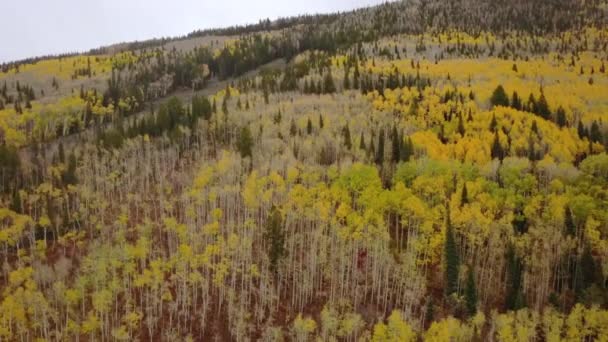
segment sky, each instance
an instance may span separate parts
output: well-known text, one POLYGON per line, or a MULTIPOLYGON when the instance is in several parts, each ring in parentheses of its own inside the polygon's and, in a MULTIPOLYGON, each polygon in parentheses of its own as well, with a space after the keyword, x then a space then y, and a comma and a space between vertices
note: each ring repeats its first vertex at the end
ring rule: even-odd
POLYGON ((309 14, 342 11, 381 3, 385 0, 202 0, 13 0, 2 4, 3 14, 0 18, 0 32, 3 32, 0 48, 0 62, 4 62, 37 56, 70 52, 80 52, 101 46, 137 40, 183 35, 197 29, 223 27, 241 24, 256 23, 261 19, 273 19, 301 14, 309 14))

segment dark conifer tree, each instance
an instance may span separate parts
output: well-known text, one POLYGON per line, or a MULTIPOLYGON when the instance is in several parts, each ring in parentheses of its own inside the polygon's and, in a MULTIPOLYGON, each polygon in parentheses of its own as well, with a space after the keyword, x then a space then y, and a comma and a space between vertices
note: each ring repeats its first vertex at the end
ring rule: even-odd
POLYGON ((512 97, 511 103, 511 107, 518 110, 522 110, 522 102, 519 96, 516 91, 514 91, 512 97))
POLYGON ((462 136, 460 137, 464 137, 465 133, 465 129, 463 121, 462 116, 463 115, 459 114, 458 119, 458 128, 457 126, 458 133, 462 136))
POLYGON ((565 127, 567 123, 566 120, 566 114, 564 109, 561 106, 557 109, 556 114, 556 123, 560 128, 565 127))
POLYGON ((602 143, 603 139, 598 122, 594 120, 592 123, 590 131, 589 136, 590 141, 596 143, 602 143))
POLYGON ((472 265, 469 269, 465 291, 465 296, 467 311, 469 316, 475 315, 477 311, 477 305, 478 299, 473 268, 472 265))
POLYGON ((349 127, 347 123, 346 125, 343 129, 343 134, 344 144, 347 149, 350 150, 352 147, 351 137, 349 127))
POLYGON ((583 139, 587 137, 586 130, 586 129, 583 124, 582 121, 579 121, 577 129, 578 134, 580 139, 583 139))
POLYGON ((547 120, 549 120, 551 116, 551 113, 547 101, 543 92, 541 92, 541 96, 536 104, 536 108, 535 113, 541 117, 547 120))
POLYGON ((384 161, 384 154, 385 138, 384 129, 380 129, 378 141, 378 146, 376 150, 375 161, 376 164, 381 165, 384 161))
POLYGON ((396 126, 393 126, 391 140, 392 138, 392 151, 391 149, 392 161, 393 163, 397 163, 400 161, 401 157, 401 151, 400 151, 402 144, 401 137, 400 137, 398 132, 396 126))
POLYGON ((292 118, 290 126, 290 134, 293 138, 297 133, 297 127, 293 118, 292 118))
POLYGON ((461 194, 461 203, 460 201, 461 207, 464 205, 469 203, 467 186, 466 185, 466 181, 464 181, 463 184, 463 186, 461 194))
POLYGON ((494 159, 498 159, 502 161, 504 157, 504 152, 502 147, 500 143, 500 138, 499 140, 498 132, 495 132, 495 134, 493 142, 491 148, 491 158, 494 159))
POLYGON ((571 210, 569 206, 566 206, 565 211, 564 223, 566 234, 570 236, 576 236, 576 224, 575 226, 573 215, 571 210))
POLYGON ((456 242, 451 224, 449 207, 446 207, 446 226, 444 251, 445 269, 445 294, 449 296, 457 291, 458 287, 458 279, 460 263, 460 259, 456 242))
POLYGON ((509 106, 509 100, 507 95, 502 85, 499 85, 494 91, 490 99, 492 106, 509 106))
POLYGON ((364 134, 362 130, 360 137, 360 143, 359 147, 361 150, 365 150, 366 148, 364 134))
POLYGON ((238 147, 240 154, 242 158, 251 157, 252 153, 253 139, 249 126, 245 125, 247 126, 242 127, 239 136, 238 143, 238 147))
POLYGON ((517 310, 524 307, 525 303, 521 289, 521 281, 523 264, 520 259, 515 253, 514 249, 511 245, 507 252, 507 269, 508 277, 506 302, 505 302, 507 310, 517 310))
POLYGON ((280 212, 278 208, 274 206, 272 206, 266 222, 266 227, 265 238, 267 246, 267 252, 270 262, 270 271, 274 274, 276 274, 278 270, 278 265, 285 252, 284 248, 285 236, 283 225, 283 220, 280 212))

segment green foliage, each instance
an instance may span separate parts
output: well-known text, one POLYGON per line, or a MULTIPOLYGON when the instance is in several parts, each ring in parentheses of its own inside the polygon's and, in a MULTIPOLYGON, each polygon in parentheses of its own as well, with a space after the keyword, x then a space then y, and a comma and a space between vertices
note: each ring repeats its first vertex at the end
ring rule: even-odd
POLYGON ((490 102, 492 106, 509 106, 509 99, 502 85, 499 85, 494 91, 490 99, 490 102))
POLYGON ((282 216, 278 208, 274 206, 272 207, 266 221, 266 225, 265 238, 267 246, 267 254, 270 261, 270 271, 276 274, 278 270, 278 265, 285 252, 284 246, 285 240, 285 235, 282 216))
POLYGON ((245 126, 241 128, 237 144, 238 149, 242 158, 250 157, 252 156, 253 138, 250 131, 249 126, 245 126))

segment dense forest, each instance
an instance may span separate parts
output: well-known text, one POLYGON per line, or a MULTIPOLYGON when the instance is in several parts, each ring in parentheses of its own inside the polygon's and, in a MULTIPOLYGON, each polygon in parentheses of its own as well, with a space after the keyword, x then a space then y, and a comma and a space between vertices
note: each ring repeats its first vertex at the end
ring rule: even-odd
POLYGON ((608 341, 608 3, 604 0, 410 0, 334 14, 310 15, 191 33, 186 35, 93 49, 87 53, 33 58, 0 65, 0 341, 259 341, 608 341))

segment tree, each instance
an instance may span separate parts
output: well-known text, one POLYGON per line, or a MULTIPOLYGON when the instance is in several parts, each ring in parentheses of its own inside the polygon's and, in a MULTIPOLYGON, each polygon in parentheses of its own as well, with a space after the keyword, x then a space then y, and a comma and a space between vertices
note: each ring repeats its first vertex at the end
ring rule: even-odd
POLYGON ((400 154, 401 152, 400 159, 401 161, 406 162, 410 161, 412 154, 413 156, 414 150, 412 141, 410 137, 406 137, 408 138, 399 138, 402 143, 402 145, 400 149, 400 154))
POLYGON ((458 119, 458 125, 457 130, 461 137, 464 137, 465 133, 465 129, 463 121, 462 116, 463 115, 459 114, 458 119))
POLYGON ((517 92, 515 91, 514 90, 512 97, 511 103, 511 107, 512 107, 517 110, 522 110, 522 102, 517 92))
POLYGON ((399 311, 394 310, 388 318, 388 325, 381 322, 376 324, 373 331, 372 342, 412 342, 416 341, 416 334, 406 321, 402 317, 399 311))
POLYGON ((308 135, 312 134, 313 129, 312 122, 310 119, 311 118, 308 118, 307 125, 307 133, 308 135))
POLYGON ((598 143, 602 143, 603 139, 598 122, 594 120, 592 123, 589 134, 589 138, 591 142, 598 143))
POLYGON ((504 152, 502 147, 500 143, 500 138, 499 140, 498 132, 495 132, 495 134, 493 142, 491 148, 491 158, 494 159, 498 159, 502 161, 504 157, 504 152))
POLYGON ((509 246, 506 257, 507 263, 507 272, 508 276, 507 283, 507 292, 505 304, 507 310, 517 310, 524 307, 525 303, 521 289, 522 268, 523 266, 521 260, 515 253, 513 246, 509 246))
POLYGON ((567 205, 565 209, 564 216, 564 224, 565 230, 567 235, 574 237, 576 236, 576 226, 573 219, 572 210, 571 210, 569 205, 567 205))
POLYGON ((586 138, 588 134, 586 129, 582 122, 582 121, 579 120, 577 130, 579 138, 582 139, 586 138))
POLYGON ((17 213, 22 213, 22 203, 21 196, 18 190, 14 190, 9 208, 9 209, 17 213))
POLYGON ((323 129, 324 125, 323 117, 322 114, 319 114, 319 128, 322 129, 323 129))
POLYGON ((278 267, 278 263, 285 253, 284 248, 285 233, 283 226, 283 220, 279 209, 273 205, 268 216, 266 223, 266 228, 265 237, 267 245, 267 252, 270 263, 270 271, 276 274, 278 267))
POLYGON ((445 294, 449 296, 457 291, 458 287, 458 279, 459 275, 460 259, 451 223, 449 208, 446 207, 446 224, 445 237, 444 252, 445 274, 445 285, 444 283, 445 294))
POLYGON ((225 117, 229 114, 228 109, 228 105, 227 105, 229 97, 227 94, 226 96, 224 96, 222 103, 222 113, 223 113, 225 117))
POLYGON ((76 176, 76 172, 77 162, 75 154, 72 152, 69 157, 68 159, 68 163, 67 168, 63 175, 63 183, 67 185, 73 185, 77 183, 78 181, 76 176))
POLYGON ((543 118, 547 120, 549 120, 551 116, 551 112, 549 108, 549 106, 545 97, 544 92, 541 92, 541 96, 536 104, 535 111, 536 114, 543 118))
POLYGON ((566 114, 564 108, 560 106, 557 110, 556 113, 556 124, 561 128, 562 128, 567 125, 566 118, 566 114))
POLYGON ((497 126, 498 125, 497 120, 495 114, 493 114, 492 119, 489 126, 489 130, 493 132, 496 132, 497 126))
POLYGON ((461 207, 464 205, 469 203, 468 194, 466 183, 466 181, 464 181, 463 184, 463 186, 461 194, 461 201, 460 203, 461 207))
POLYGON ((237 144, 240 154, 242 158, 250 157, 252 156, 252 152, 253 140, 249 126, 242 127, 240 132, 239 137, 237 144))
POLYGON ((472 266, 469 269, 466 287, 465 290, 465 295, 466 305, 469 316, 473 316, 477 311, 477 304, 478 300, 476 287, 474 274, 472 266))
POLYGON ((297 133, 297 127, 293 118, 291 119, 290 130, 290 136, 294 137, 297 133))
POLYGON ((376 164, 381 165, 384 161, 384 153, 385 138, 384 129, 380 129, 378 141, 378 146, 376 150, 375 161, 376 164))
POLYGON ((360 143, 359 148, 362 150, 366 150, 365 140, 363 131, 362 130, 360 137, 360 143))
POLYGON ((507 95, 502 85, 499 85, 494 91, 490 99, 490 101, 492 106, 505 106, 505 107, 509 106, 509 100, 507 95))
POLYGON ((398 132, 396 126, 393 126, 391 138, 392 140, 392 147, 391 151, 392 161, 393 163, 397 163, 400 161, 401 157, 401 153, 400 151, 402 143, 398 132))
POLYGON ((326 74, 324 79, 323 92, 327 94, 334 93, 336 90, 332 74, 330 69, 326 74))
POLYGON ((344 145, 349 151, 352 147, 352 145, 350 132, 348 124, 348 122, 343 129, 343 137, 344 145))

